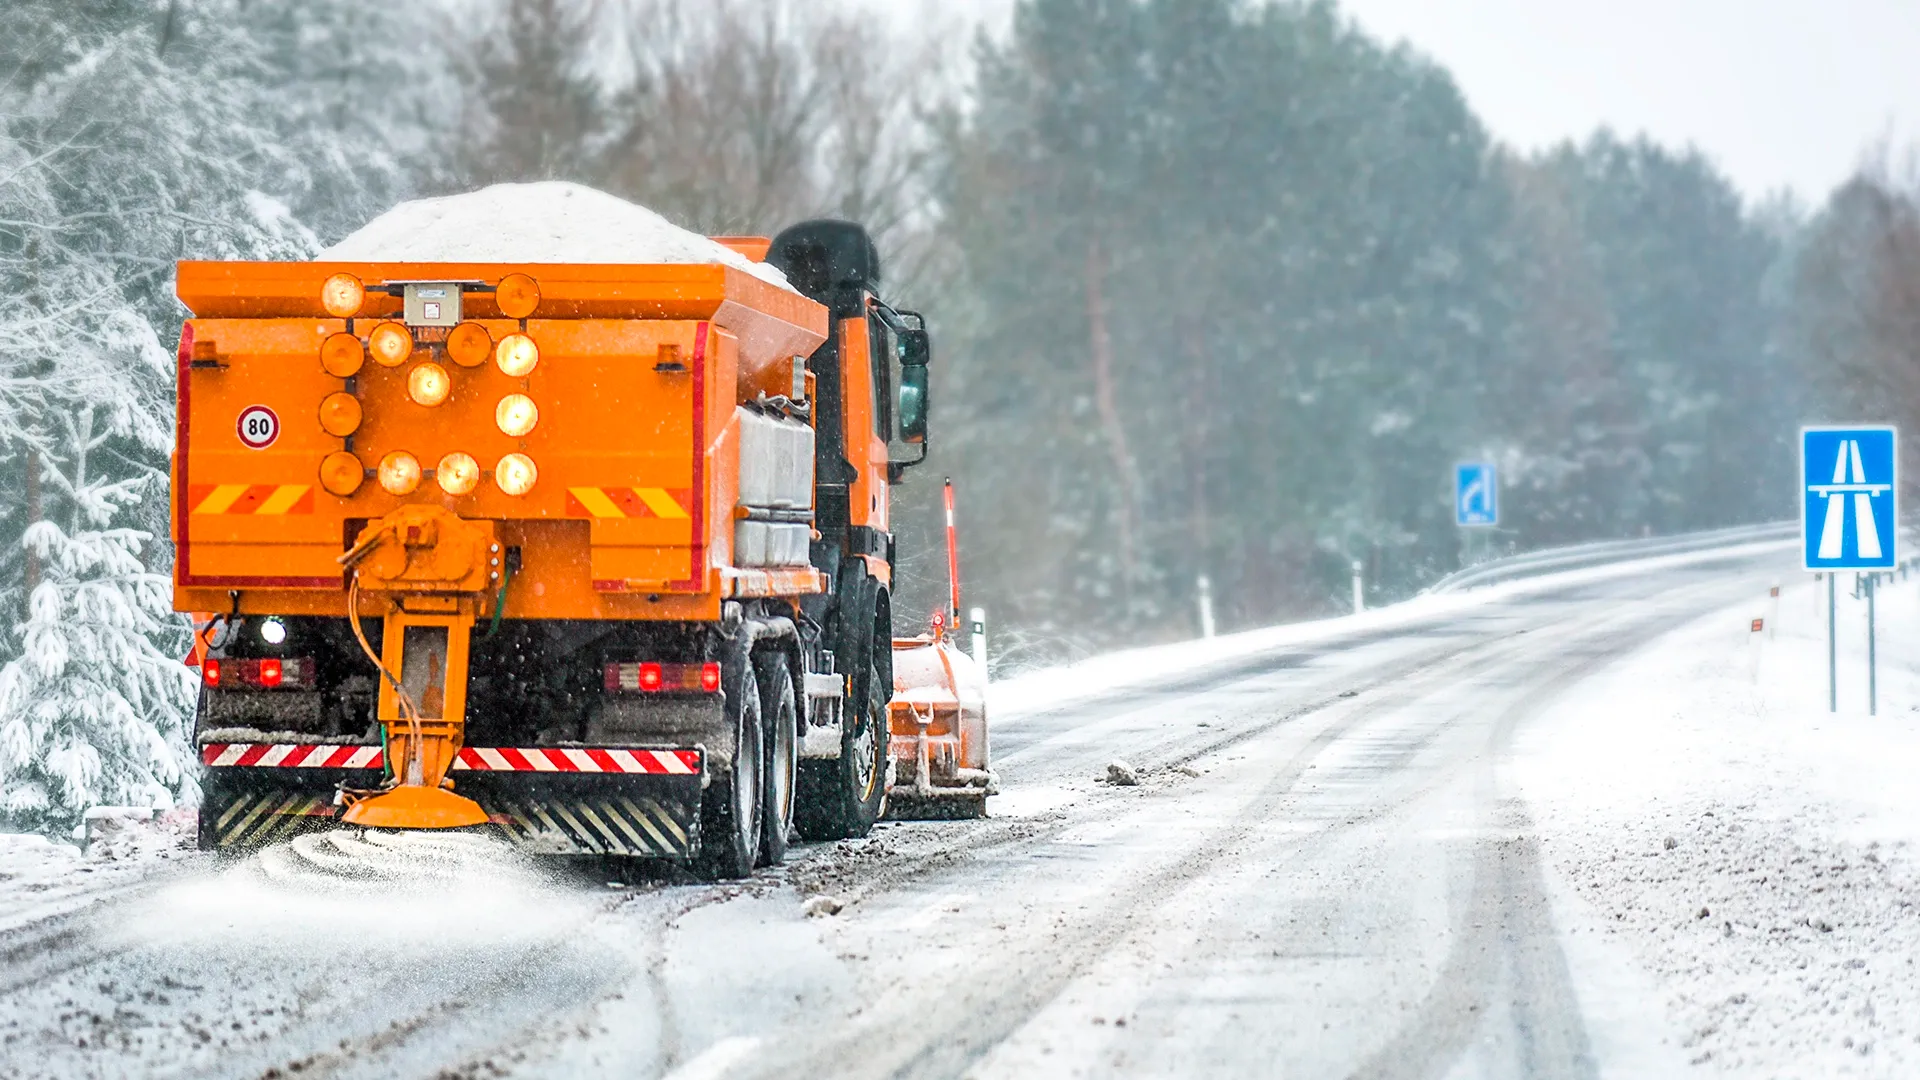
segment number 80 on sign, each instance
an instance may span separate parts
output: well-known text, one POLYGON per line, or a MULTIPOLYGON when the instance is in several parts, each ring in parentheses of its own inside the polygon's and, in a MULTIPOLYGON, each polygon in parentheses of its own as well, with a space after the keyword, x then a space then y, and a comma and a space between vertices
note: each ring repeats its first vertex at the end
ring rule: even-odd
POLYGON ((238 435, 242 444, 251 449, 258 450, 267 448, 276 441, 280 430, 280 421, 274 411, 262 404, 245 408, 240 414, 237 423, 238 435))

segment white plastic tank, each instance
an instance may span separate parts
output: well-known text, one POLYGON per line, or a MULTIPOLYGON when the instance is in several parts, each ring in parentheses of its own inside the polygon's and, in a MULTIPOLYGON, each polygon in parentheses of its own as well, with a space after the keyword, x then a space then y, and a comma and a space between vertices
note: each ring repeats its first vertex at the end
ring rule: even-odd
MULTIPOLYGON (((812 508, 814 469, 814 431, 808 424, 743 407, 736 409, 740 442, 739 504, 749 510, 802 511, 812 508)), ((812 528, 804 522, 744 520, 736 521, 734 564, 743 567, 778 567, 806 565, 812 528)))

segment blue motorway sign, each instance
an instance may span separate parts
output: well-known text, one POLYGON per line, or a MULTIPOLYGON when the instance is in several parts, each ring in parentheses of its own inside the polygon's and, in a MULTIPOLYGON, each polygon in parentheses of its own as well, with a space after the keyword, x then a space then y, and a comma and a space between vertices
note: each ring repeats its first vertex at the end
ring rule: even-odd
POLYGON ((1465 527, 1498 525, 1498 489, 1496 467, 1490 463, 1465 463, 1456 466, 1455 504, 1457 525, 1465 527))
POLYGON ((1803 560, 1805 569, 1816 571, 1892 569, 1896 564, 1898 469, 1896 429, 1887 425, 1856 427, 1810 427, 1802 429, 1801 459, 1803 560))

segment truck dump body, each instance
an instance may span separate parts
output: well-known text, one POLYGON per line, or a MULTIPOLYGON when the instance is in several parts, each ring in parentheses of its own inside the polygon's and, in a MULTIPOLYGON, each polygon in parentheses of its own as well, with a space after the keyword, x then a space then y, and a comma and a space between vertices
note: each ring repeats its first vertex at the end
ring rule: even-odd
POLYGON ((193 312, 180 366, 178 444, 174 469, 177 607, 224 612, 232 590, 243 590, 248 607, 285 613, 345 615, 340 552, 350 523, 376 519, 402 505, 430 500, 466 518, 496 521, 504 545, 521 547, 523 567, 504 601, 503 618, 716 618, 722 597, 818 591, 808 575, 744 573, 732 562, 740 400, 791 391, 791 358, 811 353, 826 335, 826 313, 818 305, 736 269, 714 265, 529 267, 458 264, 295 264, 183 263, 178 293, 193 312), (492 282, 522 272, 539 282, 539 318, 503 319, 486 291, 465 295, 466 321, 489 335, 482 362, 469 368, 446 358, 446 332, 417 327, 412 355, 389 368, 368 356, 352 376, 338 378, 321 365, 321 346, 341 334, 361 341, 402 314, 400 300, 369 289, 362 316, 331 319, 320 305, 321 285, 340 272, 369 283, 400 281, 492 282), (368 478, 347 497, 331 493, 318 481, 321 462, 333 452, 353 453, 371 473, 390 452, 410 453, 425 475, 414 493, 396 496, 368 478), (492 361, 493 344, 516 332, 534 340, 540 360, 527 376, 510 378, 492 361), (484 473, 468 495, 447 495, 429 471, 451 452, 470 455, 484 473), (531 491, 514 497, 490 482, 493 465, 509 453, 525 454, 539 471, 531 491), (451 379, 447 400, 430 408, 409 399, 407 377, 422 363, 436 363, 451 379), (532 400, 540 421, 520 439, 499 431, 494 411, 512 393, 532 400), (358 402, 363 417, 347 436, 330 435, 319 416, 323 402, 343 392, 358 402), (265 445, 252 445, 238 424, 248 412, 274 429, 265 445))

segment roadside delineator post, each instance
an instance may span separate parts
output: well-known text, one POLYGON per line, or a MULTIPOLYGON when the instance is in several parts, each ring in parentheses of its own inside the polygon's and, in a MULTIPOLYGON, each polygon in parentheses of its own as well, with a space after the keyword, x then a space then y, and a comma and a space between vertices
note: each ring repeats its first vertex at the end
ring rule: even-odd
POLYGON ((1210 580, 1209 575, 1201 574, 1197 580, 1197 598, 1201 635, 1203 639, 1215 637, 1216 629, 1210 580))
POLYGON ((1352 592, 1353 612, 1358 614, 1364 611, 1363 564, 1360 560, 1353 560, 1352 565, 1352 592))

